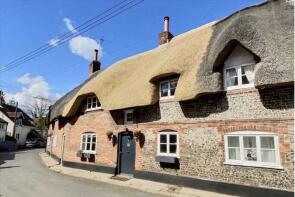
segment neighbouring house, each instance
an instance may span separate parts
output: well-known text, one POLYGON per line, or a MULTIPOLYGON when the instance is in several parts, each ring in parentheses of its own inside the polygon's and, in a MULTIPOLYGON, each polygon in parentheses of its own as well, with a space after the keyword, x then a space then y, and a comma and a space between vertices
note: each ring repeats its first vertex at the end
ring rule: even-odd
POLYGON ((34 123, 32 119, 22 110, 16 106, 4 103, 3 102, 0 106, 0 118, 6 121, 7 123, 7 128, 6 135, 13 137, 17 140, 17 145, 20 146, 24 146, 27 138, 27 136, 30 131, 35 129, 34 123))
POLYGON ((47 151, 65 166, 122 175, 129 175, 140 178, 246 196, 293 196, 294 182, 294 134, 294 87, 293 70, 294 66, 293 31, 294 8, 292 2, 284 1, 269 1, 246 8, 218 21, 208 24, 174 37, 169 30, 169 17, 164 18, 164 32, 159 34, 159 47, 122 60, 101 71, 97 55, 89 67, 89 77, 85 82, 68 93, 51 106, 49 116, 49 125, 47 151))
POLYGON ((7 125, 9 123, 1 118, 0 119, 0 143, 5 141, 5 138, 7 130, 7 125))

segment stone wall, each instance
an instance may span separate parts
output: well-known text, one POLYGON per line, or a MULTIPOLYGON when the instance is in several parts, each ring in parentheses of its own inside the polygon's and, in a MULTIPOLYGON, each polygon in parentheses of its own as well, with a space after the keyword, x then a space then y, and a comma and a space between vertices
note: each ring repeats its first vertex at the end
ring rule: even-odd
POLYGON ((262 90, 250 89, 236 90, 207 96, 203 96, 194 100, 179 103, 174 101, 163 102, 150 106, 135 108, 134 113, 137 124, 123 125, 123 110, 112 111, 112 112, 101 110, 91 112, 81 113, 65 121, 60 121, 59 126, 49 127, 49 132, 59 135, 57 146, 52 152, 59 156, 61 148, 60 139, 63 132, 66 136, 64 160, 82 163, 75 153, 80 149, 80 137, 83 132, 91 131, 97 133, 97 144, 95 164, 107 166, 116 167, 117 157, 117 137, 119 132, 123 131, 127 128, 131 131, 141 130, 144 134, 144 140, 142 144, 136 142, 136 161, 135 166, 136 170, 150 171, 159 173, 193 177, 197 178, 223 182, 287 190, 293 190, 294 181, 293 176, 294 167, 293 122, 294 93, 293 86, 262 90), (238 130, 265 131, 276 133, 279 137, 281 163, 284 170, 239 166, 224 165, 224 144, 223 139, 224 133, 238 130), (179 133, 180 141, 180 154, 179 163, 174 166, 164 166, 155 161, 157 150, 157 132, 167 129, 175 130, 179 133), (110 141, 106 135, 106 131, 113 131, 115 137, 110 141))

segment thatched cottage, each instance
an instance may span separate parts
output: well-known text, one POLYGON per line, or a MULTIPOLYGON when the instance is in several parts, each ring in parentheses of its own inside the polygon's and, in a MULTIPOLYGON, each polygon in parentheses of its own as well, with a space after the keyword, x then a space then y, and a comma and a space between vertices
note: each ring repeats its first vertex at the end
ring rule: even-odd
POLYGON ((165 17, 165 29, 159 36, 159 47, 122 60, 101 71, 99 62, 95 59, 90 65, 88 79, 56 102, 50 109, 50 120, 47 150, 65 166, 85 169, 119 175, 129 175, 140 178, 246 196, 259 196, 263 194, 270 196, 292 195, 294 184, 293 132, 294 128, 294 91, 293 66, 294 62, 293 3, 286 1, 268 1, 261 4, 246 8, 218 21, 211 23, 176 36, 169 32, 169 18, 165 17))

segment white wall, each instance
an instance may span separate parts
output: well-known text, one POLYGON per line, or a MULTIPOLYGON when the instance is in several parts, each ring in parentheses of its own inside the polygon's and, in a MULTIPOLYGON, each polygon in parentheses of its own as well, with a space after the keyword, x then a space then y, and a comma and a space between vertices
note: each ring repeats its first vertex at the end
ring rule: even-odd
POLYGON ((28 133, 30 132, 33 127, 25 126, 16 126, 16 129, 15 134, 19 134, 19 139, 17 139, 17 145, 21 145, 21 146, 25 145, 25 144, 27 137, 28 133))
POLYGON ((224 63, 224 67, 226 68, 230 67, 244 64, 249 63, 255 63, 254 56, 249 52, 242 47, 238 45, 234 48, 234 49, 230 55, 224 63))
POLYGON ((12 136, 13 131, 14 127, 14 122, 4 114, 2 114, 4 113, 0 111, 0 118, 1 118, 7 122, 8 122, 7 131, 7 135, 12 136))
POLYGON ((0 142, 5 141, 6 129, 7 125, 6 124, 0 123, 1 124, 3 124, 4 128, 2 129, 0 129, 0 142))

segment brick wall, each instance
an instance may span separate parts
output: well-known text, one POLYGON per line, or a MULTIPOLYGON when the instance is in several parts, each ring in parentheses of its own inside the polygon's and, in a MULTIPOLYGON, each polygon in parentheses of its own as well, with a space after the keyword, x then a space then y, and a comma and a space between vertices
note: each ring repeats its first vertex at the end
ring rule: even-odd
POLYGON ((58 148, 52 150, 54 154, 60 155, 61 138, 62 132, 66 135, 64 159, 68 161, 81 162, 76 153, 80 148, 80 137, 83 132, 91 131, 97 134, 96 164, 115 167, 117 159, 117 145, 116 140, 109 140, 106 135, 106 131, 112 131, 116 136, 127 127, 130 131, 141 130, 146 138, 143 144, 136 143, 136 169, 183 176, 187 176, 232 183, 292 190, 294 181, 293 176, 294 161, 293 154, 293 133, 294 127, 293 122, 294 92, 292 87, 286 87, 261 90, 251 89, 238 90, 212 95, 203 96, 192 101, 180 102, 161 102, 151 106, 135 108, 135 119, 138 124, 128 125, 123 125, 123 110, 119 110, 110 112, 101 110, 92 112, 87 112, 82 115, 78 115, 69 119, 59 127, 50 128, 49 132, 58 134, 58 148), (223 136, 225 132, 239 130, 267 131, 279 134, 280 156, 284 170, 224 165, 224 147, 223 136), (171 129, 179 132, 180 142, 180 153, 179 166, 175 168, 161 166, 155 160, 157 148, 157 133, 165 129, 171 129))

